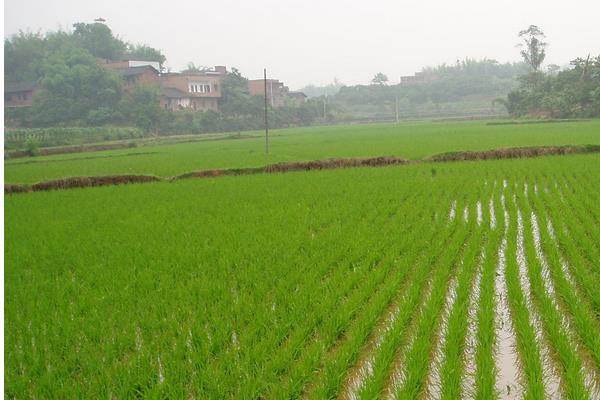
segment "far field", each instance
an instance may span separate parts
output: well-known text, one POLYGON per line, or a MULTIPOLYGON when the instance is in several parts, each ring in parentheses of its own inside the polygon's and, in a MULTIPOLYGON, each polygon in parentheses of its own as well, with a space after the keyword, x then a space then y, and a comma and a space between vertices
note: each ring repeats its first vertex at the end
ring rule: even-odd
POLYGON ((600 120, 575 122, 529 124, 521 125, 489 125, 485 122, 454 122, 359 125, 287 129, 271 131, 271 155, 264 156, 264 132, 242 133, 240 139, 230 139, 231 135, 225 135, 219 140, 207 140, 169 145, 148 146, 119 150, 16 159, 5 161, 5 183, 32 183, 46 180, 77 176, 128 174, 148 174, 166 177, 202 169, 259 166, 277 162, 320 159, 334 157, 361 157, 390 155, 412 159, 420 159, 431 155, 450 151, 469 150, 485 150, 506 147, 557 145, 600 144, 600 120))
MULTIPOLYGON (((437 163, 211 178, 5 195, 5 398, 335 399, 600 398, 600 153, 525 159, 437 163)), ((263 157, 261 139, 228 140, 104 152, 110 158, 90 158, 98 152, 6 162, 7 182, 24 182, 87 174, 147 173, 166 176, 204 168, 262 165, 272 162, 337 157, 391 155, 418 158, 447 151, 540 145, 600 144, 600 121, 574 123, 489 126, 482 123, 379 125, 279 131, 274 139, 272 156, 263 157), (116 156, 123 153, 155 152, 136 156, 116 156)))

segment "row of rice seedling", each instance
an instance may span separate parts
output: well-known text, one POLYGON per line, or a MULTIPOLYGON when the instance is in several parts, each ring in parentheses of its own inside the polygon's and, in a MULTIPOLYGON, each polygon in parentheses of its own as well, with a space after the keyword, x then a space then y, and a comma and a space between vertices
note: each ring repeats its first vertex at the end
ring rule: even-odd
POLYGON ((599 258, 595 178, 600 175, 599 155, 541 159, 438 164, 434 172, 429 165, 252 176, 40 193, 7 197, 6 342, 6 397, 59 398, 105 397, 240 398, 539 398, 550 397, 597 398, 600 366, 599 258))
POLYGON ((533 212, 539 220, 541 249, 547 261, 551 283, 555 288, 555 300, 563 315, 563 320, 570 332, 569 342, 574 346, 582 360, 583 364, 581 368, 586 387, 592 395, 598 397, 598 382, 600 339, 597 334, 600 328, 598 321, 594 319, 594 313, 587 302, 579 294, 576 284, 570 273, 566 274, 571 268, 567 263, 558 246, 553 226, 542 203, 539 196, 534 196, 532 203, 533 212))
MULTIPOLYGON (((413 267, 429 256, 430 242, 447 241, 453 231, 448 229, 439 229, 446 224, 441 218, 435 219, 431 224, 421 224, 423 228, 432 229, 428 235, 423 236, 424 240, 404 254, 399 260, 401 265, 398 276, 404 278, 405 274, 410 274, 402 285, 402 289, 390 294, 389 300, 382 305, 377 313, 368 313, 363 317, 369 322, 365 325, 357 325, 357 332, 348 332, 346 339, 340 344, 326 361, 323 373, 316 374, 318 380, 307 394, 310 397, 317 398, 337 396, 342 388, 343 381, 342 377, 358 373, 358 375, 346 378, 362 380, 363 373, 372 369, 372 361, 367 358, 359 359, 360 349, 364 346, 370 347, 379 342, 383 336, 389 334, 391 322, 396 326, 399 319, 398 312, 407 308, 399 305, 407 303, 407 290, 414 296, 419 294, 419 286, 414 283, 422 274, 428 272, 423 270, 417 275, 419 270, 413 267), (371 331, 375 326, 378 316, 382 314, 384 309, 388 310, 384 317, 380 318, 376 328, 371 331), (351 370, 352 364, 356 362, 365 367, 358 366, 355 372, 351 370), (371 329, 364 329, 367 325, 371 329)), ((434 208, 434 215, 438 215, 445 204, 444 197, 440 197, 434 208)), ((398 236, 398 240, 407 240, 412 243, 412 238, 398 236)), ((416 238, 421 237, 422 233, 416 232, 416 238)))
POLYGON ((523 214, 523 218, 526 233, 524 237, 524 249, 526 253, 529 279, 536 307, 540 315, 545 336, 553 351, 552 359, 562 377, 563 394, 571 398, 589 398, 591 393, 584 383, 582 362, 577 353, 573 342, 574 338, 569 325, 566 321, 562 310, 557 306, 555 288, 550 276, 546 258, 543 252, 537 246, 535 240, 539 232, 539 226, 536 214, 531 211, 528 201, 521 194, 517 193, 518 212, 523 214))

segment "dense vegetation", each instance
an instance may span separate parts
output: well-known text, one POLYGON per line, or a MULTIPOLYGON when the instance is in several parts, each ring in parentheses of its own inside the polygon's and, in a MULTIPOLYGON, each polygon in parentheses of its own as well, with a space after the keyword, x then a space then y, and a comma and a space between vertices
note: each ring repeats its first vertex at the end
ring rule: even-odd
POLYGON ((600 156, 592 155, 519 160, 460 163, 249 176, 14 195, 7 197, 5 296, 7 398, 299 398, 414 398, 423 392, 439 398, 460 398, 468 394, 482 398, 510 395, 539 398, 560 393, 566 398, 594 398, 593 380, 600 369, 598 273, 600 212, 597 205, 600 156))
POLYGON ((541 66, 546 56, 546 49, 545 35, 539 27, 532 25, 527 29, 522 31, 518 34, 523 40, 521 55, 529 67, 529 72, 520 77, 520 87, 509 93, 506 100, 500 100, 512 116, 525 116, 530 115, 557 118, 581 118, 600 117, 600 55, 594 58, 589 55, 585 58, 578 58, 570 62, 570 68, 562 70, 558 65, 549 65, 547 73, 542 72, 541 66))
POLYGON ((358 116, 390 119, 395 118, 395 107, 397 98, 399 117, 406 118, 424 116, 456 116, 497 114, 503 112, 499 107, 494 111, 492 102, 494 98, 504 96, 519 84, 517 78, 528 70, 525 63, 507 63, 503 64, 491 59, 476 60, 468 58, 453 65, 443 65, 433 68, 424 68, 420 73, 430 77, 435 75, 436 79, 415 84, 403 84, 391 85, 374 83, 369 85, 343 86, 335 95, 326 98, 333 117, 350 119, 358 116))
POLYGON ((538 115, 555 118, 587 118, 600 117, 600 56, 593 58, 588 57, 584 58, 577 58, 571 62, 571 68, 550 73, 533 72, 524 76, 520 79, 521 84, 519 88, 509 93, 505 103, 510 115, 515 116, 538 115))

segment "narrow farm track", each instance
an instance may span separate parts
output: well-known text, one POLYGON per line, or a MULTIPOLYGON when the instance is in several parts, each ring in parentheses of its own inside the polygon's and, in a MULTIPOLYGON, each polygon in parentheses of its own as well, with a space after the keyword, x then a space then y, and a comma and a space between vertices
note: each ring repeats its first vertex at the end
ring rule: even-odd
POLYGON ((547 398, 600 399, 600 248, 599 207, 600 155, 575 155, 549 158, 461 162, 408 165, 401 168, 345 169, 293 174, 259 174, 219 180, 198 180, 7 196, 6 303, 6 398, 169 398, 214 399, 256 398, 273 399, 512 399, 547 398))

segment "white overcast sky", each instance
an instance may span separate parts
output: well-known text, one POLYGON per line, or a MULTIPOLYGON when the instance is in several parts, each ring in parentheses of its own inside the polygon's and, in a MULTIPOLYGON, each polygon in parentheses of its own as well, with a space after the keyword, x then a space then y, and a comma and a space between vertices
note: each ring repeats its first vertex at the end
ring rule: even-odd
POLYGON ((600 54, 600 0, 451 0, 437 1, 415 0, 372 0, 368 1, 340 0, 261 0, 253 1, 231 0, 179 0, 175 1, 137 0, 5 0, 5 37, 21 30, 43 31, 69 28, 76 21, 90 22, 99 17, 105 18, 112 31, 127 41, 144 43, 162 50, 168 59, 167 65, 174 70, 182 69, 189 61, 205 66, 222 65, 238 67, 246 77, 259 78, 266 66, 270 76, 281 79, 294 90, 308 84, 324 84, 332 82, 334 77, 347 84, 367 83, 377 71, 385 72, 393 82, 426 66, 455 62, 459 57, 492 58, 502 62, 519 60, 519 51, 516 47, 518 31, 532 24, 539 25, 546 34, 548 43, 546 63, 564 64, 578 56, 600 54))

